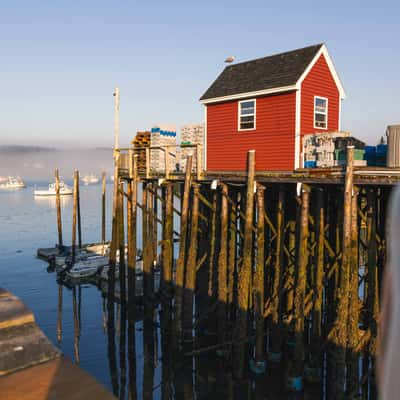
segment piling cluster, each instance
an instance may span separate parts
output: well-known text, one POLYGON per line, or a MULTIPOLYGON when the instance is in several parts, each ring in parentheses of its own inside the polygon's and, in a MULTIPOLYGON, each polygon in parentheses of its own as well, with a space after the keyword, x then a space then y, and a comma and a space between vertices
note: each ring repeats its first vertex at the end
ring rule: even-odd
POLYGON ((386 257, 385 228, 386 208, 390 187, 371 185, 356 186, 353 182, 352 147, 348 147, 344 184, 296 183, 271 183, 267 179, 256 181, 254 150, 248 153, 247 178, 243 181, 228 178, 213 183, 192 174, 192 156, 187 157, 185 176, 180 179, 149 179, 138 173, 137 158, 132 150, 129 154, 129 170, 127 175, 119 175, 117 151, 116 156, 112 240, 110 254, 111 275, 117 264, 117 249, 122 255, 127 250, 127 282, 125 282, 125 257, 118 256, 120 285, 127 288, 125 301, 135 298, 135 269, 139 238, 142 237, 144 324, 154 324, 156 311, 160 311, 160 323, 164 333, 162 341, 167 357, 177 359, 205 353, 221 357, 234 379, 239 380, 251 374, 260 375, 272 370, 280 371, 286 391, 300 391, 311 384, 323 398, 375 398, 375 363, 380 281, 386 257), (156 287, 154 277, 159 272, 161 276, 160 287, 156 287))

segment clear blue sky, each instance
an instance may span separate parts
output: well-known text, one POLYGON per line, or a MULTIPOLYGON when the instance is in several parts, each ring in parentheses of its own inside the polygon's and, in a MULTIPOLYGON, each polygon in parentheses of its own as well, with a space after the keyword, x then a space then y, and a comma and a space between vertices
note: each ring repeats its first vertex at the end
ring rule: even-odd
POLYGON ((345 87, 348 96, 343 105, 343 128, 373 144, 384 132, 387 124, 400 123, 400 6, 398 1, 273 1, 157 1, 10 1, 0 0, 0 143, 67 145, 112 145, 113 119, 113 88, 118 85, 121 91, 121 139, 125 145, 138 129, 148 128, 154 123, 172 123, 178 125, 203 120, 203 111, 198 99, 224 66, 225 56, 234 55, 240 61, 321 42, 326 43, 345 87))

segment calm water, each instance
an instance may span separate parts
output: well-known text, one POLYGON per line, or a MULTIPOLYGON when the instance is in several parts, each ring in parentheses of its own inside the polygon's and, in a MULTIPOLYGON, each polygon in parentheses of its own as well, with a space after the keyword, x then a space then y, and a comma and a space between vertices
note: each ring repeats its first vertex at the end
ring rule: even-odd
MULTIPOLYGON (((55 274, 47 272, 47 263, 35 257, 37 248, 53 246, 57 240, 55 198, 34 198, 33 193, 34 187, 31 183, 26 189, 11 191, 0 191, 0 285, 20 297, 34 313, 39 326, 53 342, 57 343, 56 334, 58 291, 55 274)), ((102 311, 102 294, 95 286, 85 285, 81 287, 81 315, 80 356, 81 366, 92 374, 107 386, 111 388, 107 352, 107 337, 103 332, 102 311)), ((100 241, 101 194, 101 185, 96 186, 81 187, 81 198, 83 239, 85 242, 100 241)), ((58 345, 66 355, 74 359, 74 332, 72 300, 72 291, 64 287, 63 292, 63 303, 62 340, 58 345)), ((71 232, 72 196, 62 197, 62 209, 64 241, 70 244, 71 232)), ((112 186, 108 184, 108 215, 110 215, 110 198, 112 186)))
MULTIPOLYGON (((140 307, 132 314, 123 306, 108 300, 96 286, 88 284, 68 288, 57 283, 56 274, 48 271, 47 263, 36 258, 36 250, 41 247, 51 247, 57 242, 55 199, 35 199, 33 195, 34 183, 25 189, 13 191, 0 191, 0 285, 20 297, 34 313, 38 324, 47 336, 71 359, 80 362, 81 367, 94 376, 120 398, 145 399, 277 399, 296 398, 281 393, 282 371, 270 369, 265 377, 234 382, 225 361, 215 357, 215 353, 207 352, 192 358, 187 357, 176 360, 171 351, 171 339, 160 328, 160 314, 158 310, 143 322, 140 307), (57 321, 61 322, 62 337, 57 341, 57 321), (59 311, 59 292, 62 296, 61 315, 59 311)), ((100 240, 101 207, 101 185, 81 187, 81 207, 83 242, 95 242, 100 240)), ((63 197, 62 202, 62 211, 64 243, 70 243, 72 219, 72 197, 63 197)), ((107 185, 107 237, 110 238, 110 225, 112 185, 107 185)), ((139 237, 138 246, 142 245, 139 237)))

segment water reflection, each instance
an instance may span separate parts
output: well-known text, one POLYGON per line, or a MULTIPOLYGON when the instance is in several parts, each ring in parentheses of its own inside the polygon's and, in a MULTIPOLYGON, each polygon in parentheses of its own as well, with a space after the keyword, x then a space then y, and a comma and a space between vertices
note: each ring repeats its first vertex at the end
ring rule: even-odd
MULTIPOLYGON (((106 351, 111 390, 118 399, 173 400, 215 399, 220 400, 252 399, 256 400, 269 399, 319 399, 318 391, 314 396, 309 389, 306 397, 305 393, 293 395, 285 393, 283 387, 284 365, 272 366, 260 377, 250 375, 241 380, 234 380, 230 352, 224 357, 218 357, 215 350, 200 352, 193 351, 193 343, 186 344, 182 352, 173 351, 173 336, 171 330, 171 302, 166 300, 145 305, 138 299, 134 302, 120 301, 128 297, 126 285, 121 288, 120 281, 111 276, 107 284, 107 290, 97 290, 101 300, 99 304, 99 327, 106 340, 106 351), (125 296, 115 294, 121 290, 125 290, 125 296)), ((71 310, 73 325, 73 344, 75 363, 83 363, 80 352, 81 340, 86 333, 83 328, 86 312, 82 313, 85 303, 85 292, 95 287, 100 288, 98 284, 92 283, 72 285, 59 281, 57 289, 58 293, 58 313, 55 327, 58 340, 63 341, 62 327, 66 309, 71 310), (71 293, 72 306, 68 308, 63 295, 66 290, 71 293)), ((215 337, 203 329, 196 329, 196 348, 204 349, 211 346, 215 337)))
MULTIPOLYGON (((45 206, 51 209, 56 209, 56 196, 33 196, 35 203, 36 203, 41 206, 45 206)), ((73 202, 72 196, 62 196, 60 197, 61 203, 61 207, 64 208, 68 207, 72 207, 72 200, 73 202)))

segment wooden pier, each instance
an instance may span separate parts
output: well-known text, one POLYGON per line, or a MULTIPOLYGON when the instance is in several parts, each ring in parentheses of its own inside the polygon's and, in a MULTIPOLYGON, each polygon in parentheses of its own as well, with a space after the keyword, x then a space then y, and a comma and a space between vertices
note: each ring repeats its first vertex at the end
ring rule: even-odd
POLYGON ((171 333, 167 337, 176 357, 213 351, 226 359, 233 376, 238 380, 251 373, 259 374, 270 368, 282 368, 286 389, 290 391, 300 391, 308 384, 317 385, 322 398, 334 399, 348 397, 376 398, 375 365, 379 311, 380 285, 386 257, 385 223, 388 200, 392 186, 400 180, 400 170, 389 169, 353 168, 353 148, 348 146, 346 168, 306 170, 285 173, 255 172, 256 154, 251 150, 248 155, 248 167, 245 173, 200 171, 192 170, 192 156, 188 156, 185 173, 169 171, 167 162, 163 175, 146 169, 138 171, 135 149, 115 151, 116 166, 114 199, 113 232, 110 260, 115 265, 115 250, 128 242, 128 290, 134 290, 134 265, 129 260, 135 259, 137 237, 141 235, 143 240, 145 321, 156 305, 153 281, 154 260, 161 259, 162 273, 160 294, 163 329, 171 333), (142 199, 138 198, 138 185, 142 185, 142 199), (208 337, 207 346, 202 345, 204 337, 208 337), (128 208, 124 212, 124 196, 128 208))

